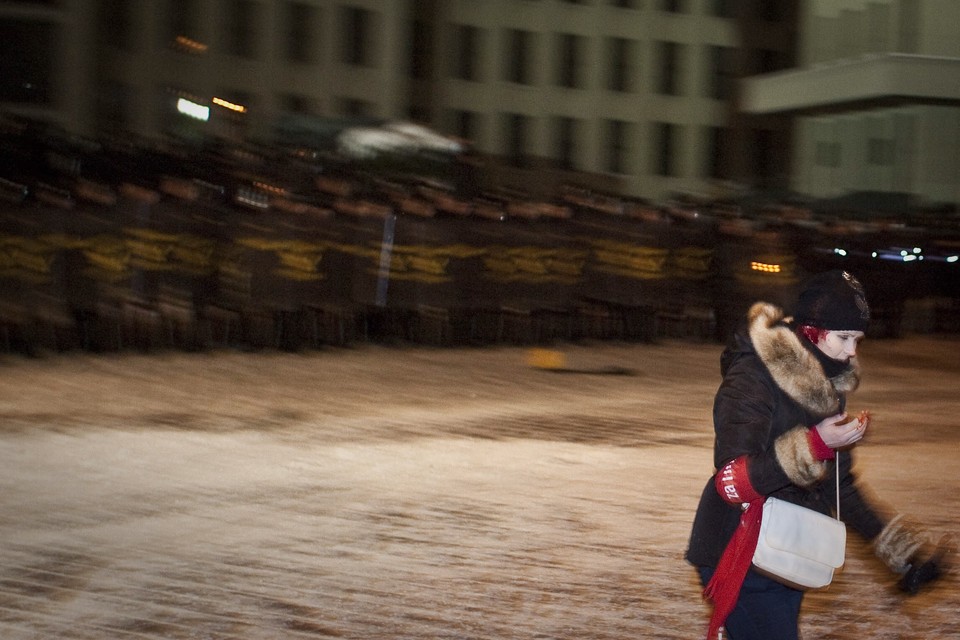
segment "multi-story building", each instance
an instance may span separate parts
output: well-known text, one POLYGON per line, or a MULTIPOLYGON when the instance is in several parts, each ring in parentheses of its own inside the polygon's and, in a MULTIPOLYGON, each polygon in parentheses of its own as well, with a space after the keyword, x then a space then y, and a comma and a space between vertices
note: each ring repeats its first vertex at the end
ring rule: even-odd
POLYGON ((673 192, 707 192, 718 179, 760 184, 786 179, 778 151, 789 138, 780 115, 738 116, 737 76, 774 71, 794 64, 796 0, 22 0, 0 3, 0 35, 6 35, 0 98, 5 109, 47 119, 83 134, 110 132, 148 136, 197 130, 227 136, 264 136, 283 113, 298 113, 327 118, 360 117, 415 120, 469 140, 477 150, 518 166, 602 174, 626 194, 657 198, 673 192), (194 105, 200 120, 187 117, 178 106, 194 105))
POLYGON ((91 124, 85 114, 93 84, 91 57, 93 51, 89 13, 83 10, 85 3, 56 0, 20 0, 0 3, 0 109, 40 120, 62 125, 89 134, 91 124))
POLYGON ((955 26, 960 20, 960 4, 954 0, 810 0, 804 2, 800 22, 801 42, 799 68, 754 78, 746 83, 743 106, 746 112, 765 116, 777 114, 794 118, 791 183, 795 191, 823 197, 839 196, 852 192, 893 192, 913 194, 934 203, 960 204, 960 55, 960 45, 955 26))

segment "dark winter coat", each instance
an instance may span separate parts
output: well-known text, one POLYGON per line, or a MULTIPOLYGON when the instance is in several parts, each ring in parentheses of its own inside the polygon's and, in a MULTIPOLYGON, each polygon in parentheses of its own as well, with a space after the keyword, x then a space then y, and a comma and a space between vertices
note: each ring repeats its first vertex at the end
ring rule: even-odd
MULTIPOLYGON (((747 329, 737 335, 721 357, 722 381, 715 398, 713 414, 715 434, 714 457, 715 472, 739 456, 746 456, 750 483, 758 493, 800 504, 824 513, 833 513, 836 504, 835 461, 817 461, 810 449, 807 430, 827 417, 844 410, 847 394, 859 385, 859 369, 855 358, 842 374, 829 379, 816 357, 784 322, 780 308, 764 303, 757 303, 749 310, 747 329)), ((696 566, 715 567, 740 520, 741 509, 719 497, 712 476, 704 488, 694 522, 686 558, 696 566)), ((884 527, 884 520, 865 499, 856 485, 850 450, 838 453, 840 469, 840 514, 845 523, 868 540, 873 540, 884 527)))

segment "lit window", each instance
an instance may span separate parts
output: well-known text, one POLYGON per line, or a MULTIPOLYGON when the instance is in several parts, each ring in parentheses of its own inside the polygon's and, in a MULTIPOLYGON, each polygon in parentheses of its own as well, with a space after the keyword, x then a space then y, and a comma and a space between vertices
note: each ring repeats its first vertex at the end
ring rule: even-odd
POLYGON ((778 264, 764 263, 766 262, 751 261, 751 270, 763 273, 768 273, 773 274, 781 272, 781 266, 778 264))

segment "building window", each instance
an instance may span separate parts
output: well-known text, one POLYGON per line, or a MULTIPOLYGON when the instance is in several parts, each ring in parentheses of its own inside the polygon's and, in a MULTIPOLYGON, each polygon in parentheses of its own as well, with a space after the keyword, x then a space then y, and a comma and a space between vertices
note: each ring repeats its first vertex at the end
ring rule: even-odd
POLYGON ((768 129, 757 129, 752 132, 751 147, 753 151, 753 163, 752 172, 755 177, 759 186, 764 187, 772 185, 783 176, 778 175, 780 163, 778 159, 782 153, 783 141, 776 131, 768 129))
POLYGON ((459 80, 475 81, 480 79, 479 69, 480 65, 480 29, 468 24, 459 24, 452 29, 453 41, 451 48, 453 54, 450 59, 451 68, 450 75, 459 80))
POLYGON ((135 42, 132 31, 132 9, 131 0, 102 0, 99 6, 98 21, 98 36, 101 42, 124 51, 133 51, 135 42))
POLYGON ((603 147, 606 151, 605 170, 611 173, 616 173, 620 174, 627 173, 626 166, 626 159, 628 154, 629 142, 628 138, 630 125, 626 122, 618 120, 606 120, 604 129, 605 140, 603 147))
POLYGON ((257 14, 258 7, 253 0, 232 0, 229 9, 226 13, 226 52, 231 55, 247 58, 253 58, 256 54, 256 25, 259 21, 257 14))
POLYGON ((406 112, 406 116, 409 121, 417 123, 431 123, 433 118, 431 108, 426 105, 422 105, 412 104, 407 107, 406 112))
POLYGON ((372 43, 374 21, 372 12, 363 8, 346 6, 340 8, 339 32, 342 39, 340 61, 346 64, 361 66, 371 66, 373 58, 372 43))
POLYGON ((166 6, 165 29, 162 33, 163 41, 161 45, 176 48, 180 50, 192 50, 183 46, 184 40, 199 44, 199 32, 195 12, 195 0, 167 0, 166 6))
POLYGON ((787 19, 788 10, 784 0, 765 0, 759 3, 760 13, 762 19, 771 22, 780 22, 787 19))
POLYGON ((636 68, 634 58, 635 42, 624 38, 608 38, 607 43, 607 89, 619 92, 629 92, 634 88, 636 68))
POLYGON ((657 80, 657 92, 665 95, 680 95, 681 81, 681 59, 683 51, 683 46, 674 42, 657 42, 659 69, 659 76, 657 80))
POLYGON ((95 126, 99 132, 115 134, 123 131, 130 125, 128 120, 130 107, 132 103, 132 91, 130 87, 115 81, 107 81, 99 86, 95 101, 95 126))
POLYGON ((454 54, 451 61, 453 65, 452 74, 454 78, 469 81, 479 81, 480 29, 471 25, 459 25, 453 30, 454 36, 454 54))
POLYGON ((278 101, 283 111, 288 113, 301 114, 308 114, 312 112, 312 100, 307 96, 300 94, 291 94, 289 93, 280 95, 278 101))
POLYGON ((882 166, 888 166, 893 164, 894 152, 894 141, 882 138, 871 138, 868 140, 867 157, 868 164, 882 166))
POLYGON ((0 58, 0 101, 24 104, 48 105, 52 100, 52 86, 54 69, 53 52, 57 50, 56 42, 57 30, 53 22, 30 22, 4 18, 0 23, 0 40, 4 45, 4 53, 0 58))
POLYGON ((339 98, 338 103, 339 113, 345 117, 360 118, 372 117, 375 111, 373 103, 359 99, 351 98, 339 98))
POLYGON ((685 6, 686 0, 659 0, 659 8, 663 11, 673 13, 684 13, 686 10, 685 6))
POLYGON ((521 167, 525 166, 526 162, 526 154, 529 123, 529 118, 521 114, 506 114, 505 119, 505 137, 506 143, 505 154, 509 163, 514 166, 521 167))
POLYGON ((532 54, 533 40, 533 34, 527 31, 512 29, 507 31, 504 72, 504 79, 511 82, 528 85, 532 83, 532 68, 533 58, 532 54))
POLYGON ((759 51, 759 73, 771 73, 782 70, 790 66, 788 53, 782 51, 767 49, 763 49, 759 51))
POLYGON ((580 63, 582 53, 582 38, 572 34, 556 34, 556 58, 555 81, 558 86, 570 88, 577 88, 582 86, 580 63))
POLYGON ((702 173, 704 177, 712 179, 721 179, 726 177, 723 165, 724 146, 727 133, 725 129, 721 127, 706 127, 704 133, 704 142, 703 146, 704 152, 702 173))
POLYGON ((651 124, 653 128, 654 156, 653 161, 655 175, 667 177, 674 177, 678 175, 677 166, 677 159, 679 128, 676 124, 659 122, 651 124))
POLYGON ((735 50, 729 47, 715 46, 710 46, 706 48, 708 61, 707 62, 709 70, 708 97, 719 100, 726 100, 731 97, 734 78, 734 60, 735 50))
POLYGON ((575 170, 576 168, 578 122, 574 118, 566 117, 556 117, 554 128, 555 129, 554 138, 556 146, 555 151, 555 157, 559 166, 566 170, 575 170))
POLYGON ((452 114, 452 129, 455 135, 466 140, 475 140, 478 134, 478 115, 474 112, 463 110, 455 110, 452 114))
POLYGON ((433 41, 433 32, 432 25, 425 20, 414 19, 411 25, 411 32, 409 58, 409 76, 414 79, 427 79, 432 77, 433 41))
POLYGON ((285 6, 284 18, 285 50, 285 57, 287 61, 299 63, 310 63, 315 61, 317 48, 316 43, 316 37, 319 32, 319 8, 302 2, 288 2, 285 6))
POLYGON ((841 151, 840 144, 836 142, 824 141, 816 142, 815 153, 815 165, 825 167, 840 167, 841 151))
POLYGON ((710 14, 716 17, 725 18, 736 18, 737 5, 739 0, 711 0, 709 8, 710 14))

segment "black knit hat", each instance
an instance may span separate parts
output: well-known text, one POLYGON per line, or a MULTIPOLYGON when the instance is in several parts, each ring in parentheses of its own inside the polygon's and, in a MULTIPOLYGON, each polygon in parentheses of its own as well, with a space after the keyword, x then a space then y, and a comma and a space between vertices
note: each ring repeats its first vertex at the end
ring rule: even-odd
POLYGON ((870 319, 870 312, 861 283, 850 272, 834 270, 816 275, 807 282, 799 296, 793 322, 798 325, 806 325, 833 331, 853 330, 866 332, 870 319))

